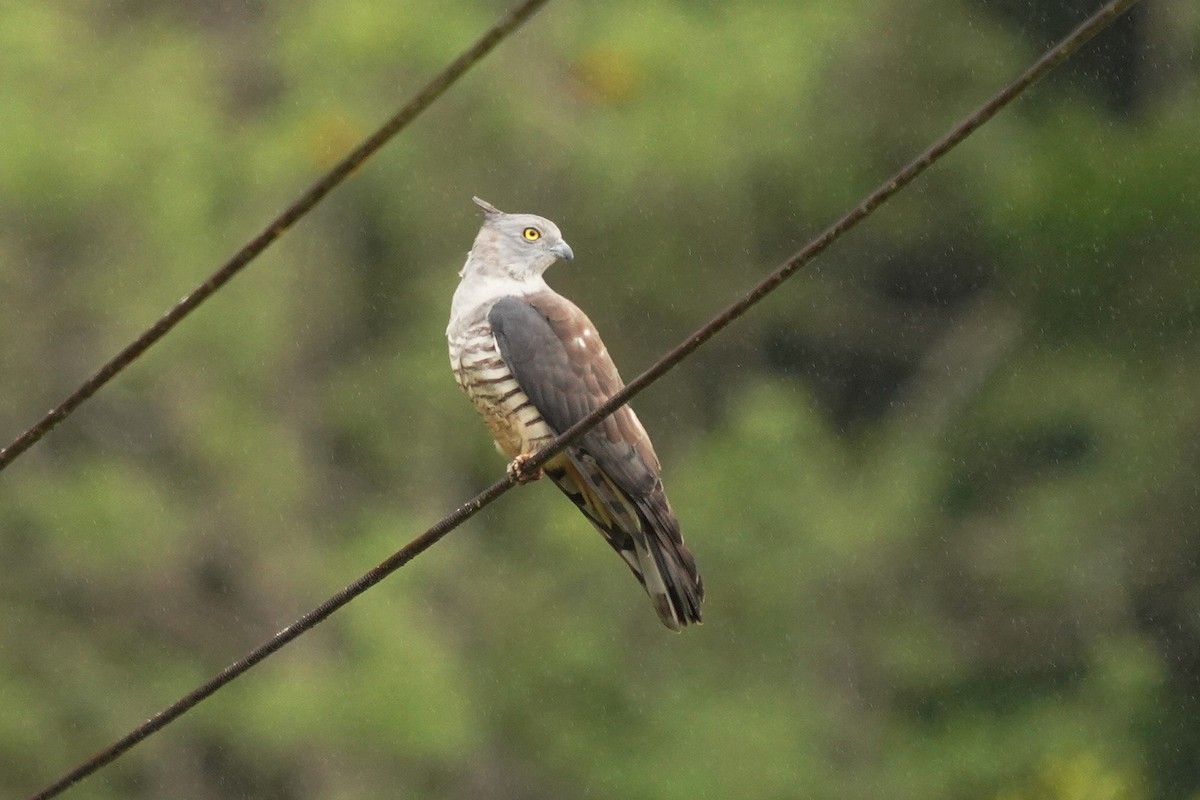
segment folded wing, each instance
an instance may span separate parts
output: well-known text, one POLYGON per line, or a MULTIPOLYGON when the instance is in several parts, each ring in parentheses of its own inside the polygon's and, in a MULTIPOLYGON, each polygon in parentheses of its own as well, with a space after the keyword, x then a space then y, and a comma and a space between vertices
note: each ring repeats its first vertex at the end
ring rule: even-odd
MULTIPOLYGON (((545 469, 557 486, 576 504, 626 562, 650 596, 663 623, 674 630, 700 620, 704 587, 693 557, 685 545, 662 486, 660 464, 645 429, 628 405, 613 413, 545 469)), ((571 302, 549 290, 526 296, 501 298, 487 316, 501 356, 524 393, 556 434, 565 430, 599 406, 623 386, 618 371, 589 318, 571 302)))

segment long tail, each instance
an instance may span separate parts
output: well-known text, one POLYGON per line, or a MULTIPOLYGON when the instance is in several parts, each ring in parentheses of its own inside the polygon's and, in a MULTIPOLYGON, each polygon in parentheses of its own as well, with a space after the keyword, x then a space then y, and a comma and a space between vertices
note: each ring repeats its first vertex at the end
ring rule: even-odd
POLYGON ((704 594, 703 583, 693 556, 683 541, 678 523, 660 485, 644 497, 632 497, 617 486, 588 457, 578 459, 565 457, 546 469, 546 473, 563 492, 577 505, 629 567, 650 597, 661 621, 670 629, 679 631, 689 624, 701 622, 701 606, 704 594))

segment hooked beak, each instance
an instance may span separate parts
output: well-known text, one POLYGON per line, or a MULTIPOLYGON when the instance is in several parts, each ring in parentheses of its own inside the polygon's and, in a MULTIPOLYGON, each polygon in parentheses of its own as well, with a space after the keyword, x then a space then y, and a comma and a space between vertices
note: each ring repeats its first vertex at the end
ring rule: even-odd
POLYGON ((572 249, 565 241, 560 241, 552 246, 549 251, 559 259, 570 261, 573 260, 574 256, 572 249))

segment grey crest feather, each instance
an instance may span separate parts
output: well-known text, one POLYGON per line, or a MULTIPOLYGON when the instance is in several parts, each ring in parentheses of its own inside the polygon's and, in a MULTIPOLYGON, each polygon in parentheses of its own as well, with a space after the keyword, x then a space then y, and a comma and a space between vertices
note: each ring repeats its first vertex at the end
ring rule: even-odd
POLYGON ((499 215, 503 213, 490 203, 475 195, 472 199, 474 203, 482 209, 486 215, 499 215))

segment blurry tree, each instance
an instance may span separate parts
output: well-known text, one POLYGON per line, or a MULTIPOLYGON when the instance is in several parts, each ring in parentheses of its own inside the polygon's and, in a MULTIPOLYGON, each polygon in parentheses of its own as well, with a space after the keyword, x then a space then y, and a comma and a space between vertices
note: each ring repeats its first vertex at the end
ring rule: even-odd
MULTIPOLYGON (((549 486, 515 493, 317 631, 75 791, 80 797, 736 798, 1195 798, 1200 792, 1200 406, 1200 225, 1200 15, 1187 0, 1154 0, 979 134, 807 272, 636 402, 666 461, 667 485, 710 587, 705 626, 675 638, 663 632, 621 564, 549 486)), ((939 0, 729 3, 627 1, 552 4, 294 232, 0 479, 0 793, 29 792, 215 671, 373 564, 455 503, 500 476, 503 465, 449 375, 442 336, 449 297, 478 222, 470 195, 556 219, 579 257, 548 277, 589 311, 629 377, 792 251, 1086 15, 1091 5, 939 0)), ((372 0, 177 4, 56 0, 7 4, 0 30, 0 367, 5 378, 0 427, 11 438, 198 281, 492 20, 505 3, 372 0)))

